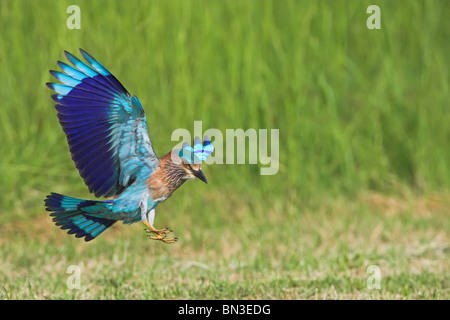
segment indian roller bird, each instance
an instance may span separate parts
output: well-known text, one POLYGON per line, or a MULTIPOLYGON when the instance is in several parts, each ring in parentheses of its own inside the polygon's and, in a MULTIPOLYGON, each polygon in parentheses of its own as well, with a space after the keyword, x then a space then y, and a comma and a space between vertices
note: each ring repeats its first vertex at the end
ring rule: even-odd
POLYGON ((166 237, 172 230, 154 228, 155 209, 157 205, 170 197, 185 181, 196 178, 207 183, 207 179, 202 171, 202 162, 214 151, 210 139, 205 136, 202 143, 200 137, 195 137, 193 147, 185 143, 181 149, 175 149, 160 158, 155 154, 149 135, 144 109, 136 96, 131 96, 121 83, 102 65, 84 50, 79 49, 86 63, 64 50, 66 58, 73 66, 60 61, 56 62, 63 72, 50 70, 51 75, 62 83, 46 83, 48 87, 57 93, 51 96, 56 103, 57 116, 67 139, 71 156, 81 176, 91 192, 97 197, 103 197, 108 200, 88 200, 52 193, 45 198, 45 205, 57 226, 78 238, 89 241, 95 238, 119 220, 126 224, 142 221, 150 238, 167 243, 174 243, 178 239, 166 237))

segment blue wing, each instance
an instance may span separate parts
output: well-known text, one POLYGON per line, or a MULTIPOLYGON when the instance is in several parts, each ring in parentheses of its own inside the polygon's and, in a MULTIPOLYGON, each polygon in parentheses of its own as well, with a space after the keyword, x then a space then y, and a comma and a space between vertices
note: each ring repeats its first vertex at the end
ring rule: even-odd
POLYGON ((64 52, 67 58, 73 67, 63 62, 57 61, 63 72, 50 71, 51 75, 63 83, 47 83, 47 86, 56 92, 52 97, 55 102, 59 120, 67 138, 72 158, 76 166, 90 191, 98 197, 102 196, 109 197, 119 194, 134 181, 144 166, 152 171, 159 161, 153 149, 148 133, 147 123, 143 107, 136 96, 131 96, 118 80, 104 67, 86 52, 80 49, 82 55, 88 64, 80 60, 70 53, 64 52))

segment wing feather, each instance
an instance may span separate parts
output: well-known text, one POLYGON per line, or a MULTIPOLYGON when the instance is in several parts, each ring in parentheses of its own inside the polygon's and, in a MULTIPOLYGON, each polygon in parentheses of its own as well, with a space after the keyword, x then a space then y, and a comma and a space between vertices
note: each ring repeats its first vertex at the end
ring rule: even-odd
POLYGON ((139 174, 145 168, 147 173, 154 169, 159 160, 154 151, 148 133, 147 123, 143 107, 136 96, 131 96, 123 86, 108 70, 89 54, 80 49, 81 54, 87 63, 84 62, 68 52, 64 52, 71 65, 58 61, 61 71, 50 71, 51 75, 62 83, 47 83, 48 87, 57 93, 52 95, 52 99, 57 103, 55 107, 58 113, 58 118, 67 138, 72 158, 76 166, 90 191, 98 197, 103 196, 108 197, 120 194, 139 174))

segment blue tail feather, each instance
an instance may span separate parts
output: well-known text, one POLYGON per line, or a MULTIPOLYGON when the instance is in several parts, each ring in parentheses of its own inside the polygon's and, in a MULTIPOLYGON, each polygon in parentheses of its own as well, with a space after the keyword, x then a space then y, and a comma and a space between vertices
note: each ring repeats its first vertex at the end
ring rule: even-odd
POLYGON ((68 234, 73 234, 78 238, 84 238, 85 241, 90 241, 99 235, 108 228, 114 224, 116 220, 91 215, 92 213, 97 211, 99 215, 105 214, 108 210, 107 205, 110 201, 99 201, 79 199, 70 197, 55 193, 51 193, 45 200, 46 210, 52 212, 49 216, 53 216, 53 220, 57 226, 64 230, 68 230, 68 234))

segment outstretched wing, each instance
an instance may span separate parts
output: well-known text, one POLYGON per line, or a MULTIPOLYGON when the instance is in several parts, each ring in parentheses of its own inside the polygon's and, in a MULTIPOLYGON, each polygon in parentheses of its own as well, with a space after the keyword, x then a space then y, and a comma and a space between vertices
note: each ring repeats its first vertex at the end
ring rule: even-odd
POLYGON ((56 92, 52 97, 55 102, 59 120, 67 138, 72 158, 76 166, 90 191, 98 197, 102 196, 109 197, 119 194, 134 181, 141 170, 146 167, 152 171, 159 161, 154 151, 148 133, 148 129, 144 109, 136 96, 131 96, 118 80, 111 73, 89 54, 80 49, 82 55, 88 63, 83 62, 71 54, 65 51, 65 55, 73 67, 63 62, 57 61, 63 72, 55 71, 49 71, 53 76, 62 83, 47 83, 47 86, 56 92))

